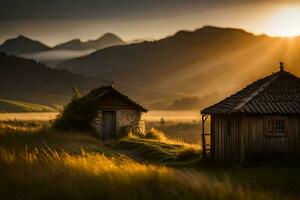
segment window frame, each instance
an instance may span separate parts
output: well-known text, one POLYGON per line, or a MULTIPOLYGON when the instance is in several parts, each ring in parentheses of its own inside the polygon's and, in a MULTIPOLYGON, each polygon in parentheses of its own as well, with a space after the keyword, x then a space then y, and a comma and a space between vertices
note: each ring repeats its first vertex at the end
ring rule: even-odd
POLYGON ((267 117, 265 121, 265 129, 267 138, 268 137, 283 137, 287 136, 288 130, 288 128, 287 119, 280 117, 267 117), (270 125, 271 123, 271 127, 270 125))

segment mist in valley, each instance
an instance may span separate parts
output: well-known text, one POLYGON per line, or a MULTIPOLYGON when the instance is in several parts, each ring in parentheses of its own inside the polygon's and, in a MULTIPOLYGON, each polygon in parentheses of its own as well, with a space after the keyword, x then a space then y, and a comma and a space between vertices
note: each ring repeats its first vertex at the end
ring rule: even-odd
POLYGON ((68 50, 62 49, 60 50, 53 50, 40 52, 27 54, 21 54, 18 56, 29 59, 33 59, 37 61, 45 63, 49 66, 54 68, 57 66, 56 65, 65 60, 72 59, 88 55, 97 50, 93 49, 77 50, 68 50))

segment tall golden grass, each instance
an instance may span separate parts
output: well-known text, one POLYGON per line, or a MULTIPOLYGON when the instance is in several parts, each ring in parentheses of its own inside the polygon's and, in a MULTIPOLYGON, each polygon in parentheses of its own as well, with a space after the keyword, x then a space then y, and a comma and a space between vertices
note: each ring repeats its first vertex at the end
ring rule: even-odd
POLYGON ((88 153, 84 151, 77 155, 72 155, 65 152, 58 152, 50 148, 36 149, 29 151, 25 148, 22 152, 9 151, 0 146, 0 170, 1 178, 0 182, 1 194, 1 198, 6 199, 95 199, 217 199, 241 199, 245 200, 260 199, 275 199, 275 196, 262 192, 252 191, 233 184, 229 179, 221 181, 214 179, 193 170, 177 170, 161 166, 141 164, 127 158, 117 157, 107 157, 100 153, 88 153))
MULTIPOLYGON (((250 200, 255 199, 259 200, 282 199, 282 197, 275 194, 244 187, 233 182, 228 178, 224 178, 217 179, 212 176, 190 169, 176 169, 160 165, 141 163, 133 160, 125 155, 111 151, 107 147, 104 148, 102 142, 87 135, 79 134, 68 134, 47 129, 39 129, 33 130, 4 128, 0 130, 0 199, 18 200, 23 199, 29 200, 38 199, 103 199, 107 200, 114 199, 128 199, 132 200, 145 199, 162 199, 166 200, 171 199, 198 199, 205 199, 220 200, 231 199, 250 200)), ((10 122, 5 125, 23 127, 23 123, 10 122)))

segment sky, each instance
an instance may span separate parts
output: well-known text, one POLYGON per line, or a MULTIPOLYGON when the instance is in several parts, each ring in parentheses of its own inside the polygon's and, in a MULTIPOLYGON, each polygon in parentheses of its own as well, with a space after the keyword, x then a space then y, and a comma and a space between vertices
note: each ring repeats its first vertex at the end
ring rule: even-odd
POLYGON ((116 34, 126 41, 141 39, 153 40, 158 39, 174 34, 180 30, 192 30, 200 28, 205 25, 212 25, 224 27, 228 27, 241 28, 256 34, 266 34, 272 36, 293 36, 300 35, 300 0, 84 0, 8 0, 10 1, 0 0, 0 43, 9 38, 15 37, 21 34, 41 41, 50 46, 75 38, 79 38, 83 41, 91 39, 95 39, 107 32, 111 32, 116 34))

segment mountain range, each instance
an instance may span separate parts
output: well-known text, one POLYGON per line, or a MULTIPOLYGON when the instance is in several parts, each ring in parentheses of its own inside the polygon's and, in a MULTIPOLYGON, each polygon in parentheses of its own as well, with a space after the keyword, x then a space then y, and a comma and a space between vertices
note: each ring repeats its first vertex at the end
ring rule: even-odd
POLYGON ((300 58, 300 38, 291 39, 287 38, 274 38, 263 35, 255 35, 240 29, 214 27, 207 26, 194 31, 181 31, 172 36, 160 40, 120 46, 116 46, 96 51, 89 55, 64 61, 57 66, 60 69, 66 69, 73 72, 91 76, 99 76, 114 80, 118 84, 133 89, 133 88, 142 90, 139 95, 143 97, 145 102, 152 100, 151 105, 157 105, 163 99, 181 98, 185 96, 200 96, 202 106, 208 105, 231 94, 252 81, 263 76, 271 73, 279 69, 278 65, 279 61, 284 61, 288 69, 295 73, 299 73, 300 58), (159 95, 155 94, 160 91, 159 95))
MULTIPOLYGON (((63 61, 57 65, 57 71, 66 70, 71 72, 63 72, 75 76, 81 76, 80 81, 82 85, 86 85, 86 81, 90 83, 86 86, 95 86, 95 80, 114 80, 115 86, 150 109, 177 108, 202 108, 215 102, 235 92, 253 81, 266 75, 279 70, 279 61, 285 62, 286 69, 296 74, 300 74, 300 38, 275 38, 264 35, 255 35, 240 29, 207 26, 193 31, 180 31, 173 35, 156 41, 149 41, 110 47, 98 50, 81 57, 63 61), (195 106, 185 106, 186 102, 194 102, 195 106)), ((58 91, 66 91, 74 82, 66 87, 57 87, 58 91)), ((17 88, 21 81, 10 89, 17 88)), ((53 83, 52 78, 48 78, 49 83, 53 83)), ((58 85, 65 84, 58 81, 58 85)), ((30 86, 27 91, 30 93, 30 86)), ((38 76, 47 76, 43 74, 38 76)), ((25 80, 29 82, 34 80, 25 80)))
POLYGON ((18 37, 6 40, 0 47, 0 51, 10 54, 17 55, 26 58, 32 59, 43 62, 53 67, 59 63, 65 60, 79 57, 87 55, 91 53, 96 50, 116 45, 122 45, 126 44, 124 41, 114 34, 110 33, 107 33, 95 40, 90 40, 85 42, 81 42, 80 39, 74 39, 67 42, 50 47, 38 41, 34 40, 22 35, 18 36, 18 37))
POLYGON ((118 45, 122 45, 126 44, 124 41, 114 34, 110 33, 107 33, 95 40, 91 40, 84 42, 83 42, 79 39, 74 39, 64 43, 56 45, 54 48, 55 49, 77 50, 92 49, 101 49, 112 46, 118 45))

